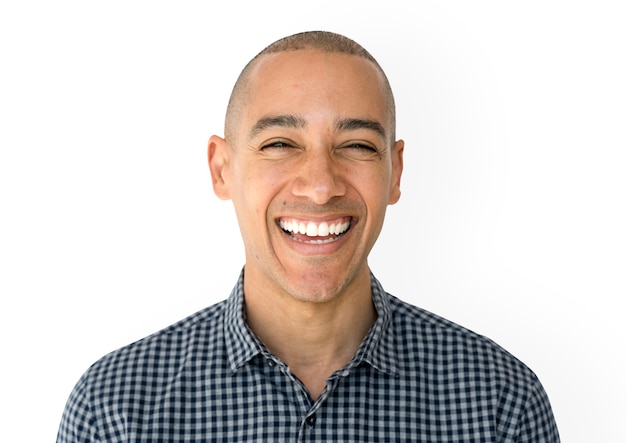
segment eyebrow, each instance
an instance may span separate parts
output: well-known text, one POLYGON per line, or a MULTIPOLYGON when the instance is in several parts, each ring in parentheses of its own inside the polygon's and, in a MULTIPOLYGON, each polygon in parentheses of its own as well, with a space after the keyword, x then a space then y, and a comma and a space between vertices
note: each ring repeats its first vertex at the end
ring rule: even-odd
POLYGON ((252 138, 261 132, 272 127, 279 127, 297 129, 302 129, 306 127, 306 122, 304 118, 296 115, 277 115, 275 116, 266 117, 257 121, 250 131, 250 138, 252 138))
POLYGON ((341 119, 335 124, 336 130, 341 131, 350 131, 364 129, 370 130, 376 133, 382 137, 382 138, 386 138, 386 132, 382 124, 376 120, 353 118, 344 118, 346 119, 341 119))
MULTIPOLYGON (((254 137, 261 132, 269 128, 278 127, 296 129, 305 129, 307 124, 305 119, 301 116, 289 114, 265 117, 260 119, 254 124, 250 132, 250 138, 254 137)), ((385 129, 381 123, 375 120, 356 118, 344 118, 338 120, 335 124, 335 130, 340 131, 353 131, 363 129, 369 130, 375 132, 383 138, 387 138, 385 129)))

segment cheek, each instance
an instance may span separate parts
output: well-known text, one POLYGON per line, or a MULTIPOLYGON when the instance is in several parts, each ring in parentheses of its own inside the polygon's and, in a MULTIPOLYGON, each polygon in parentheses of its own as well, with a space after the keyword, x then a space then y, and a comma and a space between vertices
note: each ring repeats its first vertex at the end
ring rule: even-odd
POLYGON ((390 185, 390 172, 385 168, 373 168, 356 171, 352 178, 353 182, 358 189, 364 199, 374 199, 379 202, 382 199, 386 201, 389 193, 390 185))
POLYGON ((269 204, 280 194, 289 190, 289 185, 294 178, 293 169, 273 167, 265 167, 259 166, 248 178, 244 191, 245 192, 253 193, 255 202, 266 209, 269 204))
POLYGON ((245 217, 242 221, 248 225, 251 229, 258 232, 264 229, 266 217, 268 217, 269 209, 280 190, 284 188, 284 184, 275 179, 276 175, 273 171, 268 171, 259 169, 255 172, 249 172, 239 184, 237 202, 239 217, 245 217))

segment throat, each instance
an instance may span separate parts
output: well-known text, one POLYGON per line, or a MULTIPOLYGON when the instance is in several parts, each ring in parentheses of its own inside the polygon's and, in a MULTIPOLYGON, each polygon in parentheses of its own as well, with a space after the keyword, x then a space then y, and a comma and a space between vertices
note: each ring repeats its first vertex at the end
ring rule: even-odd
POLYGON ((323 301, 312 301, 300 299, 290 292, 280 290, 280 286, 273 287, 270 281, 258 278, 255 267, 248 268, 244 284, 246 321, 249 327, 271 353, 283 361, 304 384, 313 396, 322 392, 329 376, 346 365, 354 356, 368 332, 377 319, 377 314, 372 298, 369 269, 365 266, 351 281, 332 297, 323 301))
POLYGON ((335 372, 343 367, 349 360, 349 359, 342 363, 331 364, 327 366, 323 365, 310 365, 300 366, 292 364, 288 365, 291 373, 299 379, 306 388, 309 394, 314 401, 318 399, 326 387, 328 378, 335 372))
MULTIPOLYGON (((316 400, 324 390, 328 379, 332 374, 344 367, 353 358, 377 317, 375 310, 370 300, 370 309, 365 310, 362 315, 349 321, 342 322, 340 328, 329 324, 321 323, 314 324, 301 321, 276 321, 274 325, 281 324, 285 327, 278 331, 274 328, 257 332, 258 336, 270 352, 280 358, 289 368, 292 373, 304 384, 312 398, 316 400)), ((249 322, 251 329, 256 332, 257 326, 249 322)))

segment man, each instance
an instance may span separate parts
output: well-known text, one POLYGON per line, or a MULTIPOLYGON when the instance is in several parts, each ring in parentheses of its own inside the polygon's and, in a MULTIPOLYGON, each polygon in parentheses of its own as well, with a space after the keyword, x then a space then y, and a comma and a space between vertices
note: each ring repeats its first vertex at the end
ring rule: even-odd
POLYGON ((386 207, 399 201, 404 143, 395 139, 395 108, 391 88, 380 66, 361 46, 343 36, 324 32, 307 32, 284 38, 266 48, 245 67, 234 87, 227 111, 224 138, 212 136, 208 144, 208 157, 215 195, 233 201, 245 247, 245 267, 229 298, 153 335, 104 357, 87 371, 70 395, 58 434, 58 442, 301 441, 389 442, 393 441, 520 442, 559 442, 559 437, 546 394, 537 378, 527 367, 491 341, 388 295, 371 273, 366 259, 382 228, 386 207))

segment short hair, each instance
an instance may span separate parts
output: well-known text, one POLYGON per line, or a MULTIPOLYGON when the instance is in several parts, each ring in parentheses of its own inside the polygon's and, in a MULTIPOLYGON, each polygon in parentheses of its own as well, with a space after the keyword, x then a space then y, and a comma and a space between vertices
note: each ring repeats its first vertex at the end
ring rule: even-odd
POLYGON ((375 58, 363 47, 353 40, 340 34, 326 31, 306 31, 282 38, 269 45, 250 60, 241 72, 233 88, 228 104, 225 121, 225 137, 229 139, 234 137, 233 131, 235 116, 239 114, 239 110, 248 84, 248 80, 253 67, 262 56, 273 53, 311 49, 324 52, 348 54, 363 58, 371 62, 382 75, 386 92, 386 98, 391 127, 390 132, 391 138, 390 143, 395 142, 395 135, 396 117, 394 96, 386 74, 375 58))

